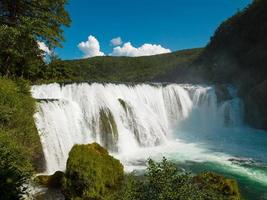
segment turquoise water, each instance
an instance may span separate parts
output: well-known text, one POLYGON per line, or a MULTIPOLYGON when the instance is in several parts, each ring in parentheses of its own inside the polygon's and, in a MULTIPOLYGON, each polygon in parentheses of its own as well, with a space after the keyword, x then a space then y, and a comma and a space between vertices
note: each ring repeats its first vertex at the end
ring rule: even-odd
POLYGON ((237 179, 243 199, 248 200, 267 200, 267 132, 243 127, 241 128, 226 128, 218 130, 209 131, 197 130, 192 128, 185 131, 181 129, 176 129, 175 136, 172 141, 162 146, 147 148, 143 148, 131 155, 117 156, 124 164, 127 171, 144 169, 147 158, 151 158, 160 161, 163 156, 176 163, 181 167, 193 173, 198 173, 206 171, 214 171, 227 177, 237 179))
MULTIPOLYGON (((224 128, 215 132, 190 130, 192 131, 184 131, 180 130, 176 132, 176 136, 185 142, 192 143, 198 143, 200 147, 206 150, 207 154, 211 154, 216 153, 220 159, 220 153, 226 156, 231 163, 230 165, 223 160, 220 162, 207 161, 203 162, 196 162, 192 161, 180 162, 181 165, 186 169, 196 173, 204 171, 214 171, 231 178, 234 178, 238 181, 243 198, 250 200, 267 200, 267 132, 248 128, 224 128)), ((173 158, 177 157, 173 154, 173 158)))

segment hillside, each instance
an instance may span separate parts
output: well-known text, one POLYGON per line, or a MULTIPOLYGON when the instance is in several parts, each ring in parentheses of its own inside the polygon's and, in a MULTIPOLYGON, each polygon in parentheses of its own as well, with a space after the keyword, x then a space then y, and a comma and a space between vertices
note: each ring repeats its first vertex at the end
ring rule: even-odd
POLYGON ((267 129, 267 110, 265 104, 267 101, 267 49, 267 0, 254 0, 247 8, 225 21, 219 26, 211 40, 198 59, 194 63, 198 70, 198 74, 203 78, 213 83, 234 83, 239 89, 239 95, 245 100, 246 114, 246 120, 255 127, 267 129))
POLYGON ((179 51, 171 53, 151 56, 135 57, 113 57, 109 56, 101 57, 96 57, 85 59, 72 60, 68 60, 64 61, 58 60, 53 61, 46 69, 42 79, 38 79, 39 82, 64 81, 79 81, 83 80, 98 81, 126 81, 133 82, 152 81, 172 70, 175 68, 184 69, 188 68, 193 61, 197 58, 202 50, 200 47, 196 49, 192 49, 179 51))

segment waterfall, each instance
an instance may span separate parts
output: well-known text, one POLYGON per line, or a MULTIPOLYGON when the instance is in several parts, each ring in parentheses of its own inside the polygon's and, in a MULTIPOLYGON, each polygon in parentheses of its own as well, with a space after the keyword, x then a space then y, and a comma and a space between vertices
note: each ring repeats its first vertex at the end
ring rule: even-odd
POLYGON ((194 128, 201 130, 209 131, 221 127, 234 126, 238 126, 242 124, 242 103, 239 98, 235 97, 223 102, 218 103, 215 88, 211 86, 176 84, 163 85, 159 84, 141 84, 127 85, 125 84, 77 83, 62 85, 55 84, 32 86, 32 93, 33 97, 38 100, 38 110, 35 116, 36 125, 41 139, 46 162, 46 173, 52 173, 57 170, 64 170, 69 152, 74 144, 78 144, 89 143, 95 141, 105 147, 111 152, 115 152, 119 154, 125 154, 136 151, 137 149, 161 145, 175 137, 174 129, 179 128, 194 128))

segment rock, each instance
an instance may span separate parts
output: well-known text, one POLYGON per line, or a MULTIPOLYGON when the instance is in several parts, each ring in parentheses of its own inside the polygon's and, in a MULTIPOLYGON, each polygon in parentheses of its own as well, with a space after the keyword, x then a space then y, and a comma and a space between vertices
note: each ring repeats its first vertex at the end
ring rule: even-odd
POLYGON ((249 91, 249 93, 245 96, 244 100, 245 106, 245 119, 248 124, 256 128, 263 129, 267 130, 267 105, 266 107, 267 99, 267 79, 249 91))
POLYGON ((101 109, 99 115, 99 127, 101 134, 101 145, 102 143, 104 147, 111 151, 115 152, 119 149, 117 149, 118 137, 118 132, 116 123, 113 115, 111 111, 107 108, 105 109, 101 109))
POLYGON ((195 183, 197 183, 201 188, 222 194, 225 198, 223 199, 236 200, 240 200, 241 198, 237 182, 236 181, 232 179, 228 179, 224 177, 214 173, 210 172, 206 172, 196 176, 194 178, 195 183))
POLYGON ((231 99, 231 95, 230 95, 228 90, 226 86, 225 85, 221 85, 217 84, 219 85, 215 85, 215 91, 217 98, 217 100, 219 104, 223 102, 224 101, 231 99))
POLYGON ((69 157, 67 163, 66 171, 64 188, 63 192, 67 199, 109 199, 110 195, 113 195, 120 186, 124 176, 123 167, 119 160, 114 158, 108 154, 107 150, 102 147, 96 143, 91 144, 83 145, 75 145, 69 153, 69 157))
POLYGON ((40 175, 36 177, 35 181, 40 185, 50 188, 61 188, 63 184, 64 180, 64 173, 60 171, 56 171, 53 175, 40 175))

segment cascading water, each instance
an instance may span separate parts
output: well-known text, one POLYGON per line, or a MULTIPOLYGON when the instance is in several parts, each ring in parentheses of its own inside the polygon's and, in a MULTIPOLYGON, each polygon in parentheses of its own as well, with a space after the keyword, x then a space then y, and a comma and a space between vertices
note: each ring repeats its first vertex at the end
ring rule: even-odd
POLYGON ((126 155, 137 151, 141 148, 147 148, 162 145, 175 138, 175 130, 182 128, 192 129, 196 129, 200 131, 214 131, 220 127, 235 126, 241 125, 242 121, 242 103, 237 97, 221 103, 217 103, 217 99, 214 87, 197 85, 181 85, 177 84, 161 85, 138 84, 134 85, 117 84, 83 83, 65 85, 54 84, 35 86, 32 87, 32 94, 34 98, 38 99, 38 111, 35 115, 36 123, 41 139, 46 162, 47 173, 51 173, 57 170, 64 170, 70 149, 75 144, 89 143, 95 141, 99 143, 114 153, 121 155, 126 155))

